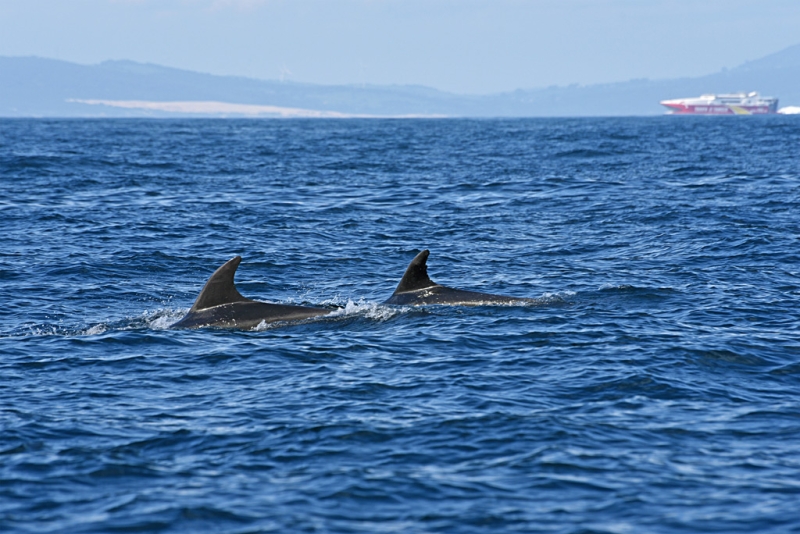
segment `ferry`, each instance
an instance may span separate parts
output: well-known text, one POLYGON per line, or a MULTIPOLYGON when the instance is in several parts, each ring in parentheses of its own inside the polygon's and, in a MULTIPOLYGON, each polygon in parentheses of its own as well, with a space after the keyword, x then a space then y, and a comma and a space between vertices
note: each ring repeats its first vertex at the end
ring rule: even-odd
POLYGON ((778 112, 778 98, 761 96, 756 92, 749 93, 715 94, 705 94, 699 97, 667 100, 661 101, 660 104, 670 109, 669 114, 718 115, 740 115, 773 114, 778 112))

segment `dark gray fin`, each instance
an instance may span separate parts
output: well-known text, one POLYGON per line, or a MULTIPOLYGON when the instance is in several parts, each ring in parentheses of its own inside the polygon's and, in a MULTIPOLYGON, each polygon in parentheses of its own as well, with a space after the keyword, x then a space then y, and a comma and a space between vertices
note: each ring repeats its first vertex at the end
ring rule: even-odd
POLYGON ((419 253, 410 263, 402 279, 396 289, 394 293, 395 294, 418 290, 438 285, 428 277, 427 270, 427 260, 430 253, 427 249, 419 253))
POLYGON ((238 302, 250 302, 251 300, 244 297, 236 290, 234 283, 234 275, 242 259, 240 256, 236 256, 217 269, 210 277, 201 291, 189 313, 201 310, 224 304, 238 302))

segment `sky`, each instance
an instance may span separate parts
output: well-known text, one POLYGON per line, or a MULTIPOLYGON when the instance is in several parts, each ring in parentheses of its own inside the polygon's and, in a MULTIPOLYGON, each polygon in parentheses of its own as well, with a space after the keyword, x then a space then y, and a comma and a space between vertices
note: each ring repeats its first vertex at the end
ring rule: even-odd
POLYGON ((657 79, 705 75, 735 66, 800 43, 800 0, 0 0, 0 56, 39 56, 92 65, 110 59, 125 59, 215 74, 327 84, 417 84, 462 94, 483 94, 560 85, 606 83, 641 78, 657 79))

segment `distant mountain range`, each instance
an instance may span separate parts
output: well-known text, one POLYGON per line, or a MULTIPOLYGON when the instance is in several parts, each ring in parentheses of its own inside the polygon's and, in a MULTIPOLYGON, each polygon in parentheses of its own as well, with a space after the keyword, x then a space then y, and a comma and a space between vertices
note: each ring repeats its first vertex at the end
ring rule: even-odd
POLYGON ((754 91, 780 98, 780 106, 800 106, 800 44, 784 50, 728 70, 701 77, 660 80, 641 79, 609 84, 558 86, 478 96, 458 95, 420 86, 398 85, 342 85, 334 86, 262 80, 230 76, 219 76, 129 61, 109 61, 89 66, 56 60, 31 57, 0 57, 0 117, 253 116, 320 117, 361 116, 463 116, 474 117, 619 116, 663 114, 665 110, 657 103, 664 99, 697 96, 703 93, 754 91))

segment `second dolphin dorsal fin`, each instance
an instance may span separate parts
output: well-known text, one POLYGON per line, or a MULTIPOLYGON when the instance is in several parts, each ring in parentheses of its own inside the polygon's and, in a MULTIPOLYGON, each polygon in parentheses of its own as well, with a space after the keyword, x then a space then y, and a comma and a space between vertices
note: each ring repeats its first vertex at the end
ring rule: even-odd
POLYGON ((190 311, 191 312, 213 307, 218 305, 236 302, 248 302, 251 300, 242 296, 235 287, 234 282, 234 275, 242 259, 240 256, 236 256, 217 269, 210 277, 201 291, 190 311))
POLYGON ((427 260, 430 253, 427 249, 421 252, 412 260, 399 284, 395 290, 394 294, 417 290, 438 285, 428 277, 427 270, 427 260))

